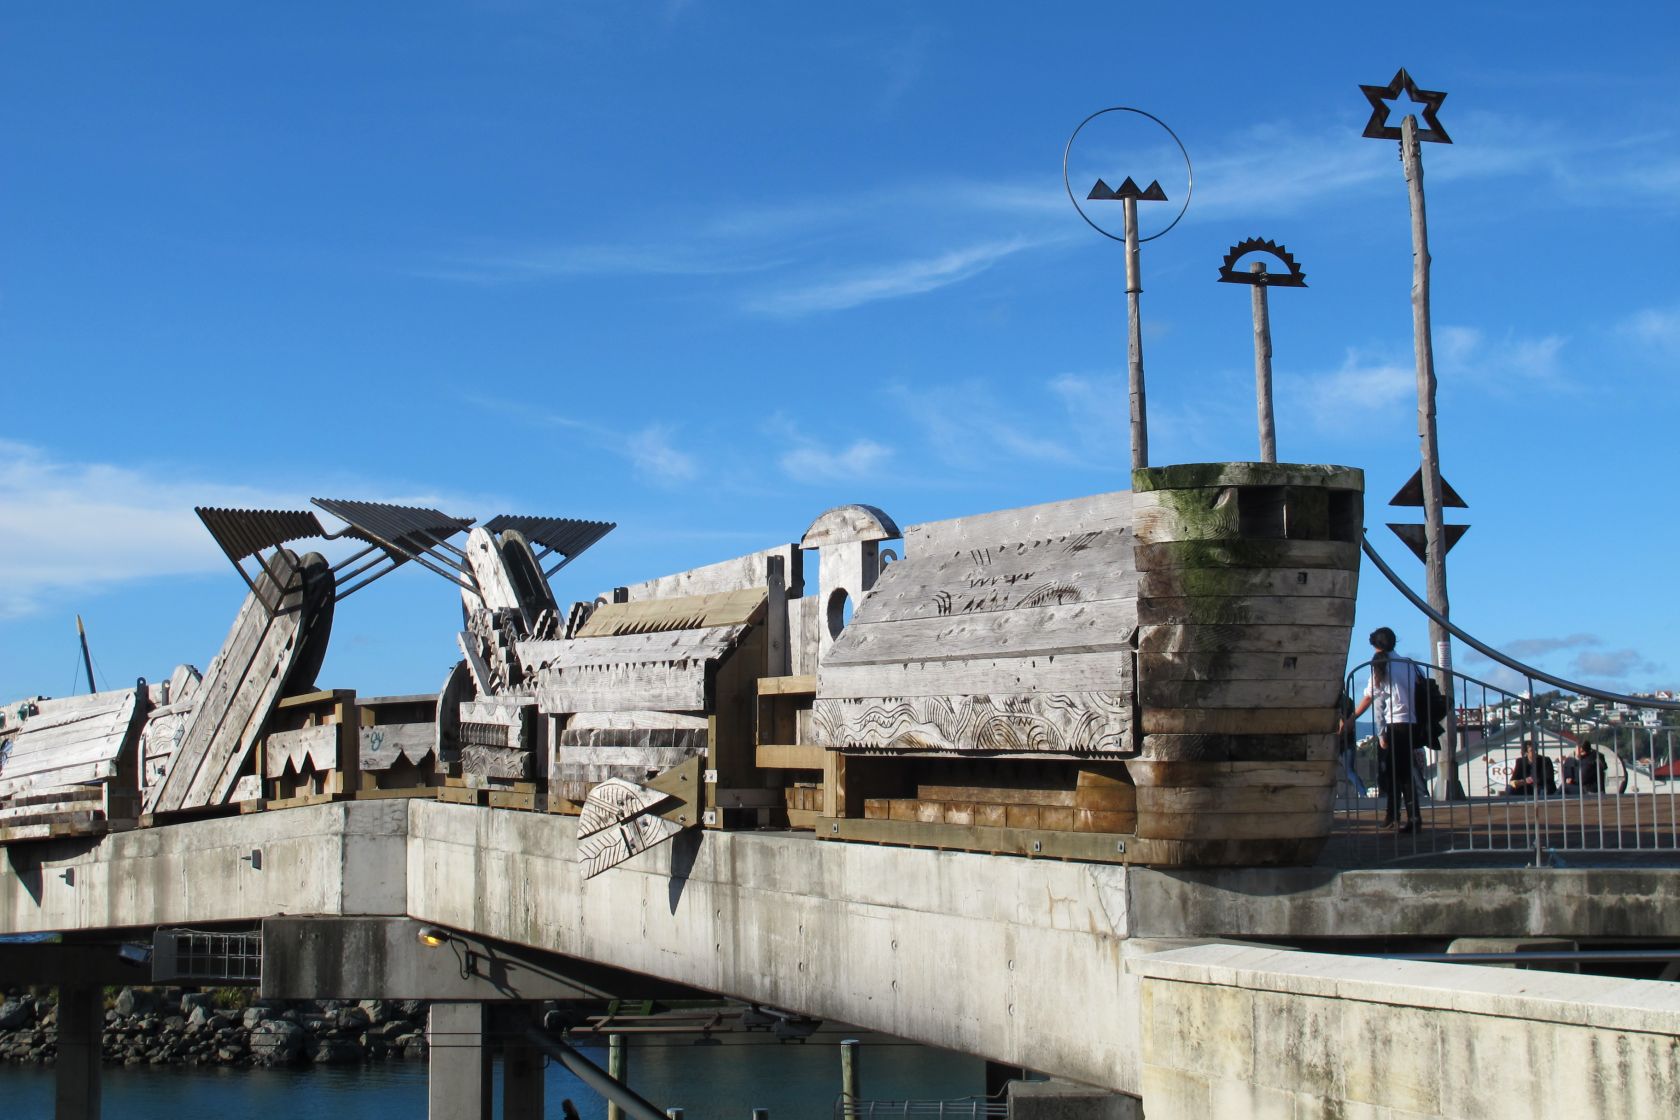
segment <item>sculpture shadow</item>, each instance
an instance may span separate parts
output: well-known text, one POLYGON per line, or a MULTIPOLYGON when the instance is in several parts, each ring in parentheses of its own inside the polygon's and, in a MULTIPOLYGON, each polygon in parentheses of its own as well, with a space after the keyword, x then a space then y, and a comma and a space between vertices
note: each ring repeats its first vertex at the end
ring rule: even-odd
POLYGON ((674 915, 677 911, 690 874, 704 840, 704 830, 695 828, 686 828, 671 839, 670 872, 668 887, 669 910, 674 915))

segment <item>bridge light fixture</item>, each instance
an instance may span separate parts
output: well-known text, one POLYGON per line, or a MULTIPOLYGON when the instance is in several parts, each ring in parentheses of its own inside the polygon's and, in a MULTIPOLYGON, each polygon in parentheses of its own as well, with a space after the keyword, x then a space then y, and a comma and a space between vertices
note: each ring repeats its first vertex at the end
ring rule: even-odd
POLYGON ((424 926, 418 932, 418 939, 421 945, 431 948, 439 947, 453 940, 452 934, 438 926, 424 926))

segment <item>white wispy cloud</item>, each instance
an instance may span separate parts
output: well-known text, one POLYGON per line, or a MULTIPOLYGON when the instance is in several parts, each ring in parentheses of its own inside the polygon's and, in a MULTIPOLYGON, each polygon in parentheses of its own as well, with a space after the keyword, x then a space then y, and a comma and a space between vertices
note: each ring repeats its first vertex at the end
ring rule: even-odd
POLYGON ((782 468, 791 477, 802 480, 842 480, 867 477, 877 474, 893 457, 892 449, 869 438, 859 438, 841 447, 829 448, 813 442, 805 442, 783 453, 778 460, 782 468))
POLYGON ((1559 335, 1523 337, 1510 332, 1492 340, 1480 328, 1446 325, 1435 329, 1434 338, 1438 372, 1460 378, 1472 378, 1490 387, 1540 384, 1558 387, 1566 382, 1561 356, 1568 339, 1559 335))
POLYGON ((1371 358, 1357 349, 1349 348, 1340 367, 1331 371, 1289 379, 1284 390, 1319 428, 1326 430, 1347 430, 1369 421, 1375 416, 1390 413, 1416 400, 1416 380, 1414 367, 1409 363, 1371 358))
POLYGON ((1680 356, 1680 303, 1667 307, 1647 308, 1639 311, 1622 321, 1617 327, 1617 333, 1623 337, 1667 355, 1680 356))
POLYGON ((848 269, 842 274, 807 285, 783 289, 749 299, 747 309, 767 314, 790 316, 849 309, 872 302, 926 293, 974 277, 1007 257, 1036 246, 1037 242, 1024 238, 987 242, 924 257, 902 260, 883 265, 848 269))
MULTIPOLYGON (((30 614, 51 597, 74 592, 95 592, 135 581, 224 570, 228 562, 194 512, 194 506, 309 509, 308 493, 272 490, 212 479, 184 477, 175 469, 60 458, 28 444, 0 440, 0 618, 30 614)), ((359 498, 476 514, 480 501, 436 493, 394 493, 365 482, 339 480, 329 484, 335 491, 352 493, 359 498)))
POLYGON ((563 429, 593 449, 625 460, 642 480, 659 486, 674 487, 692 481, 700 475, 701 463, 696 456, 679 445, 679 428, 671 423, 654 422, 637 429, 623 429, 530 406, 527 402, 469 393, 459 397, 464 403, 523 425, 563 429))
POLYGON ((644 478, 662 485, 674 485, 690 481, 697 475, 698 467, 696 458, 675 446, 673 429, 666 425, 653 424, 629 435, 624 444, 632 465, 644 478))

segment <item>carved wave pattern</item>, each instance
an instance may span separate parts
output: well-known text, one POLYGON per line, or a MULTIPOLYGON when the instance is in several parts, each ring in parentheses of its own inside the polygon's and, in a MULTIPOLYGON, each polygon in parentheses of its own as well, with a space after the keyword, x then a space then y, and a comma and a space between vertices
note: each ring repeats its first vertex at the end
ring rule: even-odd
POLYGON ((817 740, 826 746, 869 749, 964 751, 982 752, 1125 753, 1130 747, 1131 695, 1117 692, 1085 692, 1077 693, 1039 693, 1004 696, 971 695, 849 699, 823 698, 815 703, 813 717, 817 740))

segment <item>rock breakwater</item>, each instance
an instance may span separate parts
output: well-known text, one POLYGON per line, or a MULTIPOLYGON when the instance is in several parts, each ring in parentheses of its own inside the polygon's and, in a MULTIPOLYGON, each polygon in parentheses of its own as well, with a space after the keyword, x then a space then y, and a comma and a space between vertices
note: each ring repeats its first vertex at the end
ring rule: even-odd
MULTIPOLYGON (((420 1001, 288 1001, 224 999, 218 1007, 217 993, 159 989, 125 988, 108 1001, 101 1043, 105 1063, 129 1065, 284 1066, 355 1063, 424 1058, 427 1005, 420 1001)), ((47 1064, 57 1059, 57 1004, 50 998, 17 993, 0 1003, 0 1061, 47 1064)))

